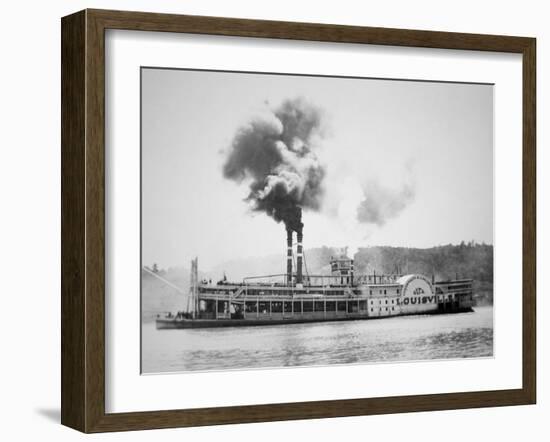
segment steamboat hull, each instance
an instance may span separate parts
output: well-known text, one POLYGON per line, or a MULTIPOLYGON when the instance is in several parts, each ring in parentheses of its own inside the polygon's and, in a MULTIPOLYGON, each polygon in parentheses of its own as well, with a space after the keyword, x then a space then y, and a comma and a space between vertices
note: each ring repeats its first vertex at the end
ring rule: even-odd
MULTIPOLYGON (((236 327, 259 326, 312 323, 352 321, 382 319, 391 317, 420 315, 417 313, 403 313, 389 316, 381 316, 375 317, 367 315, 362 315, 335 317, 295 317, 264 319, 166 319, 162 318, 156 319, 156 326, 157 330, 170 329, 216 328, 236 327)), ((452 311, 435 311, 423 313, 423 315, 432 315, 462 313, 474 312, 473 308, 469 307, 465 307, 452 311)))

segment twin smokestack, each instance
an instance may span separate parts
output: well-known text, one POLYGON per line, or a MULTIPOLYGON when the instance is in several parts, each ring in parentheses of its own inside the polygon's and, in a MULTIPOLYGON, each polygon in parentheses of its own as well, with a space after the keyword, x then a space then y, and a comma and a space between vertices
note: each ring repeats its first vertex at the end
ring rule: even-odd
POLYGON ((287 225, 286 229, 287 233, 287 283, 290 284, 292 283, 293 271, 293 231, 295 230, 297 234, 297 259, 296 280, 296 284, 301 284, 303 280, 302 265, 303 267, 303 227, 301 226, 295 229, 293 229, 287 225))

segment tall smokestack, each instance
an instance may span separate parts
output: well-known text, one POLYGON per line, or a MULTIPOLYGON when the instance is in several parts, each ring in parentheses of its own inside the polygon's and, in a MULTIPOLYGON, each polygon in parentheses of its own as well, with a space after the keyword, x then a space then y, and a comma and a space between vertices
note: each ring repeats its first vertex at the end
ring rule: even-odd
POLYGON ((297 263, 296 282, 297 284, 302 283, 302 270, 303 252, 303 248, 302 244, 303 238, 303 231, 301 226, 297 231, 297 263))
POLYGON ((291 284, 292 280, 292 244, 293 240, 292 235, 292 229, 291 229, 287 227, 287 280, 287 284, 291 284))

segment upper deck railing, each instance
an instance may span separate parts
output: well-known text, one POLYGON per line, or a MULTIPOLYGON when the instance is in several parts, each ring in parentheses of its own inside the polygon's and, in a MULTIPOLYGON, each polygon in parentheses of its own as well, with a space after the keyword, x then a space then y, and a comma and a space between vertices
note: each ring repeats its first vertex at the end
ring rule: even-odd
MULTIPOLYGON (((364 284, 383 285, 390 284, 397 284, 398 279, 404 275, 400 274, 378 274, 375 273, 367 275, 304 275, 302 286, 346 286, 364 284)), ((270 275, 247 277, 243 278, 243 284, 251 286, 254 285, 266 285, 292 287, 298 286, 294 281, 288 283, 286 274, 274 274, 270 275)))

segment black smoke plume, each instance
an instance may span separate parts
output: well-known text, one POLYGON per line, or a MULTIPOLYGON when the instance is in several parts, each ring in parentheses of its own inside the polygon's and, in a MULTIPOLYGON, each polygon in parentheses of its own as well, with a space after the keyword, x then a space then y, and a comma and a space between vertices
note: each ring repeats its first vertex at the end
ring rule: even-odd
POLYGON ((284 101, 278 108, 270 110, 265 114, 256 118, 238 130, 231 144, 223 169, 224 176, 239 183, 250 179, 249 192, 246 200, 254 211, 264 212, 278 222, 283 221, 288 229, 297 231, 302 228, 301 215, 302 209, 319 210, 323 194, 323 180, 325 176, 325 170, 315 154, 316 144, 321 135, 321 113, 319 109, 309 104, 303 98, 284 101))

